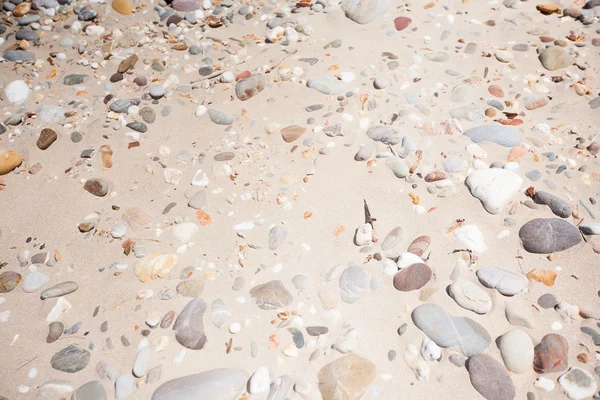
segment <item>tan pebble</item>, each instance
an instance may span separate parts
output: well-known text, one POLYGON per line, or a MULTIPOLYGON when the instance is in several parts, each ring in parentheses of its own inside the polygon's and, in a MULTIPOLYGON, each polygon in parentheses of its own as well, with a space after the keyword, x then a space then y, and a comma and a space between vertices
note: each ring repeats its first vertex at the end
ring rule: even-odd
POLYGON ((20 166, 23 160, 20 154, 15 151, 11 150, 0 150, 0 175, 5 175, 12 171, 16 168, 20 166))
POLYGON ((18 4, 13 11, 13 15, 20 18, 21 17, 25 16, 31 9, 31 3, 25 2, 21 2, 23 3, 18 4))
POLYGON ((112 5, 113 9, 114 9, 118 12, 123 15, 129 15, 133 12, 133 7, 132 3, 128 0, 113 0, 112 5))
POLYGON ((496 116, 496 109, 491 107, 490 107, 485 110, 485 115, 490 118, 492 118, 496 116))
POLYGON ((521 147, 514 147, 510 152, 507 160, 508 162, 512 162, 523 156, 528 153, 527 152, 527 151, 521 147))

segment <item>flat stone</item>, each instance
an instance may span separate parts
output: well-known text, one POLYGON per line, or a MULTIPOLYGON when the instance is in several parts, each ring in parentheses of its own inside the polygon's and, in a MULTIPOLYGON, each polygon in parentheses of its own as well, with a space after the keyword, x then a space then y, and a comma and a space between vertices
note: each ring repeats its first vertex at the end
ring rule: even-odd
POLYGON ((339 281, 340 294, 343 301, 350 304, 357 302, 364 294, 367 289, 367 275, 363 268, 356 266, 350 266, 344 270, 340 276, 339 281))
MULTIPOLYGON (((123 74, 130 70, 134 68, 138 60, 138 56, 136 54, 132 54, 120 62, 117 68, 117 72, 123 74)), ((115 1, 128 1, 126 0, 113 0, 113 6, 115 1)))
POLYGON ((428 266, 422 263, 417 263, 402 269, 395 274, 393 281, 394 287, 398 290, 403 292, 419 290, 429 282, 432 276, 432 271, 428 266))
POLYGON ((141 116, 145 123, 149 123, 150 124, 155 122, 156 118, 156 114, 152 108, 145 106, 147 107, 142 107, 139 112, 140 116, 141 116))
POLYGON ((366 133, 368 137, 377 142, 380 142, 389 145, 395 145, 401 142, 402 138, 395 129, 387 126, 375 126, 370 128, 366 133))
POLYGON ((21 165, 23 161, 23 159, 21 155, 15 151, 11 150, 0 150, 0 176, 5 175, 11 172, 21 165))
POLYGON ((375 365, 367 359, 353 353, 350 353, 324 366, 318 373, 319 389, 323 400, 357 400, 361 398, 375 378, 377 370, 375 365))
POLYGON ((177 11, 186 12, 192 11, 196 10, 200 8, 200 2, 197 0, 175 0, 171 3, 171 7, 177 11))
POLYGON ((445 52, 428 52, 430 53, 425 53, 425 59, 426 57, 429 61, 438 62, 444 62, 449 60, 449 54, 445 52))
POLYGON ((53 343, 60 338, 63 333, 64 329, 64 324, 60 322, 53 322, 49 324, 49 331, 46 339, 46 343, 50 344, 53 343))
POLYGON ((134 121, 135 122, 131 122, 126 125, 129 128, 137 132, 143 133, 147 132, 147 126, 146 124, 142 122, 134 121))
POLYGON ((401 31, 405 29, 409 26, 412 21, 410 18, 406 17, 398 17, 394 19, 394 24, 397 31, 401 31))
POLYGON ((223 300, 221 299, 215 299, 211 304, 211 312, 212 314, 211 319, 213 324, 218 328, 220 328, 227 323, 230 319, 232 315, 230 311, 227 308, 223 300))
POLYGON ((135 379, 132 375, 128 374, 124 374, 119 376, 115 382, 115 396, 116 400, 124 400, 130 397, 134 394, 136 388, 135 379))
POLYGON ((153 280, 160 279, 166 276, 172 270, 178 259, 177 255, 173 254, 162 254, 158 253, 141 260, 136 264, 135 273, 139 280, 144 283, 147 283, 153 280))
POLYGON ((582 239, 577 228, 570 223, 560 218, 538 218, 530 221, 523 225, 519 231, 519 236, 525 250, 531 253, 542 254, 548 254, 566 250, 580 243, 582 239))
POLYGON ((78 388, 72 395, 71 400, 107 400, 107 395, 105 389, 101 382, 97 381, 90 381, 83 385, 78 388))
POLYGON ((62 372, 73 373, 83 370, 88 365, 91 356, 89 351, 78 347, 75 345, 69 345, 53 355, 51 362, 51 367, 62 372))
POLYGON ((505 315, 507 320, 511 325, 516 326, 520 326, 528 328, 533 328, 531 313, 525 308, 515 301, 506 301, 505 304, 505 315))
POLYGON ((173 325, 173 330, 176 332, 175 337, 178 343, 189 349, 195 350, 202 349, 205 345, 207 340, 204 328, 203 316, 207 309, 207 305, 205 301, 201 299, 194 299, 189 301, 173 325))
POLYGON ((7 271, 0 273, 0 293, 8 293, 15 289, 18 285, 21 282, 22 278, 21 274, 11 271, 7 271))
POLYGON ((30 88, 25 81, 21 80, 15 80, 10 83, 5 87, 4 92, 6 98, 10 103, 19 105, 24 103, 28 98, 31 92, 30 88))
POLYGON ((420 236, 414 240, 408 247, 407 252, 414 254, 421 257, 429 247, 431 243, 431 238, 428 236, 420 236))
POLYGON ((293 142, 299 138, 306 132, 306 128, 302 127, 298 125, 291 125, 281 129, 281 134, 283 139, 286 143, 290 143, 293 142))
POLYGON ((567 218, 571 216, 573 210, 570 204, 566 201, 556 196, 551 193, 543 191, 537 191, 533 197, 534 202, 538 204, 542 204, 547 205, 556 216, 563 218, 567 218))
POLYGON ((327 334, 329 332, 329 328, 324 326, 309 326, 307 327, 306 328, 307 334, 310 336, 318 336, 327 334))
POLYGON ((203 280, 184 280, 179 283, 176 288, 177 293, 184 297, 188 297, 197 298, 202 294, 205 284, 203 280))
POLYGON ((108 192, 109 187, 107 182, 101 179, 97 178, 93 178, 87 180, 84 185, 84 189, 91 194, 98 197, 105 197, 108 192))
MULTIPOLYGON (((39 395, 42 397, 59 398, 65 398, 75 390, 74 386, 68 381, 55 379, 44 382, 39 388, 39 395)), ((105 400, 107 399, 100 396, 91 397, 91 398, 101 400, 105 400)), ((70 399, 75 400, 82 400, 82 397, 76 397, 74 396, 70 399)), ((89 398, 88 397, 84 397, 83 399, 89 398)))
POLYGON ((480 325, 476 322, 468 318, 450 316, 441 306, 433 304, 423 304, 414 309, 411 316, 416 326, 440 347, 445 348, 457 347, 465 356, 470 357, 484 351, 490 344, 491 338, 488 332, 480 325))
POLYGON ((402 234, 403 232, 402 227, 399 226, 391 230, 383 241, 381 245, 382 250, 389 250, 397 246, 402 240, 402 234))
POLYGON ((327 136, 332 137, 345 136, 346 134, 345 130, 342 124, 340 123, 335 123, 337 124, 333 124, 323 127, 323 131, 327 136))
POLYGON ((568 352, 569 348, 568 341, 562 336, 558 334, 552 333, 543 337, 539 344, 534 347, 534 356, 533 367, 536 372, 542 374, 558 372, 566 370, 568 366, 568 352))
POLYGON ((346 89, 346 84, 340 81, 329 76, 324 76, 320 77, 309 78, 307 81, 307 87, 314 89, 323 94, 328 95, 333 95, 343 93, 346 89))
POLYGON ((33 270, 24 278, 21 287, 26 293, 32 293, 38 290, 46 284, 50 280, 49 276, 37 270, 33 270))
POLYGON ((65 76, 63 80, 63 84, 69 86, 75 85, 79 85, 85 83, 89 78, 89 76, 85 74, 71 74, 66 76, 65 76))
POLYGON ((467 361, 466 365, 469 375, 471 383, 476 390, 487 400, 513 400, 516 396, 516 390, 509 375, 502 365, 492 357, 482 354, 471 356, 467 361))
POLYGON ((134 376, 139 378, 145 376, 148 371, 148 368, 152 351, 149 347, 144 347, 138 351, 134 364, 132 371, 134 376))
POLYGON ((123 15, 129 15, 132 13, 133 9, 133 4, 128 0, 113 0, 112 2, 112 6, 114 10, 123 15))
POLYGON ((41 300, 44 300, 50 298, 60 297, 74 292, 78 290, 79 286, 76 282, 72 281, 68 281, 56 285, 43 291, 40 296, 41 300))
POLYGON ((293 298, 292 294, 287 290, 281 281, 277 280, 273 280, 263 284, 258 285, 251 289, 250 292, 251 297, 255 300, 258 307, 263 310, 274 310, 278 308, 282 308, 287 306, 292 302, 293 298))
POLYGON ((214 369, 196 374, 174 379, 166 382, 156 389, 152 396, 152 400, 187 400, 195 398, 199 399, 222 400, 235 400, 244 391, 246 384, 246 376, 243 372, 236 369, 222 368, 224 369, 214 369))
POLYGON ((235 88, 235 92, 236 96, 239 100, 244 101, 248 100, 254 97, 264 90, 266 86, 266 80, 262 74, 253 74, 246 78, 241 79, 237 82, 235 88))
POLYGON ((568 49, 558 46, 553 46, 546 49, 539 55, 539 59, 541 63, 547 70, 552 71, 565 68, 571 66, 573 63, 573 57, 569 54, 568 49))
POLYGON ((597 393, 598 386, 595 377, 588 372, 578 367, 572 367, 569 371, 558 378, 558 383, 560 384, 568 398, 574 400, 580 400, 592 397, 597 393))
POLYGON ((266 400, 286 400, 288 392, 290 391, 294 383, 292 379, 289 375, 282 375, 275 379, 271 383, 269 389, 269 393, 266 400))
POLYGON ((268 246, 270 250, 275 250, 279 248, 283 243, 287 237, 288 234, 287 229, 284 225, 276 225, 269 231, 268 246))
POLYGON ((20 50, 11 50, 3 53, 2 57, 8 61, 13 61, 13 62, 17 61, 26 62, 35 60, 35 54, 32 52, 20 50))
POLYGON ((464 308, 479 314, 485 314, 492 310, 492 302, 490 296, 479 286, 475 283, 462 278, 459 278, 451 284, 448 289, 449 295, 455 300, 457 304, 464 308))
POLYGON ((58 137, 57 133, 53 130, 48 128, 44 128, 41 132, 36 144, 37 144, 37 147, 41 150, 45 150, 49 148, 57 139, 58 137))
POLYGON ((521 142, 521 137, 517 131, 510 127, 498 125, 485 125, 472 128, 466 131, 464 135, 470 138, 474 143, 491 142, 506 147, 517 147, 521 142))
POLYGON ((235 120, 235 116, 232 114, 227 113, 212 109, 208 109, 208 114, 212 122, 219 125, 232 125, 235 120))
POLYGON ((228 161, 229 161, 235 158, 235 153, 231 152, 223 152, 219 153, 214 156, 214 160, 219 162, 228 161))
POLYGON ((486 287, 495 289, 500 293, 506 296, 512 296, 522 292, 527 288, 529 282, 526 276, 522 274, 505 270, 497 267, 481 267, 476 273, 479 280, 486 287))

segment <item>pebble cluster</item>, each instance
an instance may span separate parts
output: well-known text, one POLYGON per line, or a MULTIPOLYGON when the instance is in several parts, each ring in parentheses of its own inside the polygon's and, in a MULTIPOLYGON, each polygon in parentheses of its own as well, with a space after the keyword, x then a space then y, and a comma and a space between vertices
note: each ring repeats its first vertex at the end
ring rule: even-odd
POLYGON ((597 218, 600 189, 600 0, 563 0, 547 3, 538 0, 397 2, 381 0, 5 0, 0 23, 0 289, 0 399, 41 398, 83 400, 124 399, 299 400, 418 399, 599 399, 600 351, 600 223, 597 218))

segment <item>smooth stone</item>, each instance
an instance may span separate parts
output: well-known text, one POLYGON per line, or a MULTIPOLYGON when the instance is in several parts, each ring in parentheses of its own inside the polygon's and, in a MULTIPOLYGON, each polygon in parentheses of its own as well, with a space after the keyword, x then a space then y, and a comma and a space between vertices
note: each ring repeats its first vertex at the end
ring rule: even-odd
POLYGON ((399 226, 391 230, 383 241, 381 245, 382 250, 388 250, 393 248, 397 246, 402 240, 402 234, 403 232, 402 227, 399 226))
POLYGON ((109 109, 112 111, 116 113, 127 113, 129 109, 133 106, 135 106, 139 105, 140 101, 141 100, 135 99, 116 99, 110 104, 109 109))
POLYGON ((498 345, 504 364, 509 371, 520 374, 531 371, 534 355, 534 348, 532 340, 527 333, 519 329, 512 329, 500 337, 498 341, 498 345))
POLYGON ((287 229, 284 225, 275 225, 269 232, 268 242, 268 246, 270 250, 275 250, 279 248, 283 243, 287 237, 288 234, 287 229))
POLYGON ((49 331, 46 339, 46 343, 50 344, 53 343, 60 338, 63 333, 64 329, 64 324, 60 322, 53 322, 49 324, 49 331))
POLYGON ((376 377, 376 366, 369 360, 353 353, 350 353, 324 366, 318 373, 319 389, 323 400, 357 400, 361 398, 376 377))
POLYGON ((7 271, 0 273, 0 293, 8 293, 15 289, 18 285, 21 282, 22 278, 21 274, 11 271, 7 271))
POLYGON ((516 326, 520 326, 528 328, 533 328, 531 314, 528 310, 520 306, 517 302, 513 301, 506 301, 505 304, 505 316, 507 320, 511 325, 516 326))
POLYGON ((556 216, 563 218, 567 218, 571 216, 573 210, 569 203, 562 199, 548 192, 542 191, 537 191, 533 197, 534 202, 538 204, 542 204, 547 205, 556 216))
POLYGON ((91 356, 89 351, 80 348, 75 345, 69 345, 53 355, 51 359, 51 367, 62 372, 73 373, 83 370, 88 365, 91 356))
POLYGON ((461 307, 472 311, 479 314, 485 314, 492 310, 492 301, 489 295, 479 286, 475 283, 462 278, 459 278, 451 284, 448 289, 448 293, 456 302, 461 307))
POLYGON ((428 266, 422 263, 417 263, 402 269, 396 273, 393 279, 393 284, 396 289, 403 292, 419 290, 429 282, 432 276, 432 271, 428 266))
POLYGON ((194 399, 227 400, 235 400, 244 391, 246 384, 246 376, 242 371, 235 369, 223 368, 221 369, 215 369, 188 376, 177 378, 166 382, 156 389, 152 396, 152 400, 185 400, 194 399))
POLYGON ((199 210, 204 209, 202 208, 206 207, 207 202, 207 198, 206 191, 202 190, 200 190, 194 194, 190 199, 188 202, 188 206, 194 209, 199 210))
POLYGON ((420 257, 422 256, 429 247, 431 243, 431 240, 429 236, 420 236, 414 240, 413 241, 409 246, 407 250, 407 252, 414 254, 420 257))
POLYGON ((512 198, 520 191, 523 181, 521 177, 510 170, 497 168, 474 170, 467 178, 465 182, 473 196, 480 200, 485 209, 492 214, 497 214, 503 211, 512 198))
POLYGON ((498 125, 485 125, 472 128, 466 131, 464 135, 470 138, 474 143, 491 142, 506 147, 517 147, 521 142, 521 138, 519 133, 511 127, 498 125))
POLYGON ((534 351, 534 358, 533 365, 535 372, 542 374, 558 372, 564 371, 568 366, 568 354, 569 346, 567 340, 559 334, 552 333, 546 335, 541 339, 540 343, 535 346, 534 351))
POLYGON ((484 286, 495 289, 504 296, 512 296, 522 292, 527 288, 529 282, 526 276, 522 274, 509 271, 495 267, 481 267, 476 273, 479 280, 484 286))
POLYGON ((29 29, 23 29, 16 32, 15 37, 16 41, 17 40, 38 41, 40 38, 38 33, 29 29))
POLYGON ((553 309, 559 302, 553 294, 547 293, 539 297, 537 302, 539 306, 545 309, 553 309))
POLYGON ((357 161, 365 161, 369 159, 373 154, 375 151, 375 147, 373 143, 369 143, 361 147, 353 158, 357 161))
POLYGON ((134 122, 128 123, 126 126, 131 129, 137 132, 144 133, 147 131, 147 125, 141 122, 135 121, 134 122))
POLYGON ((480 325, 476 322, 468 318, 450 316, 441 306, 433 304, 423 304, 413 310, 411 317, 416 326, 422 331, 439 346, 443 348, 457 347, 465 356, 470 357, 484 351, 490 344, 491 338, 488 332, 480 325))
POLYGON ((283 139, 286 143, 290 143, 296 140, 302 136, 306 131, 306 128, 296 125, 291 125, 281 129, 281 134, 283 139))
POLYGON ((377 89, 383 89, 387 88, 390 84, 391 83, 389 79, 385 77, 376 77, 373 83, 374 88, 377 89))
MULTIPOLYGON (((38 107, 37 113, 37 117, 40 122, 48 123, 51 122, 59 122, 63 116, 65 112, 64 108, 59 106, 45 104, 38 107)), ((44 132, 47 128, 41 131, 44 132)))
POLYGON ((456 237, 461 244, 466 248, 477 253, 483 253, 487 250, 487 246, 484 239, 483 234, 477 226, 473 225, 464 225, 454 230, 456 237))
POLYGON ((23 280, 21 287, 25 293, 32 293, 38 290, 46 284, 50 280, 49 276, 37 270, 33 270, 23 280))
POLYGON ((230 319, 232 315, 230 311, 227 308, 223 300, 221 299, 215 299, 211 304, 211 312, 212 314, 211 319, 213 324, 218 328, 220 328, 227 323, 230 319))
POLYGON ((394 158, 396 159, 391 159, 385 162, 388 167, 393 173, 397 178, 404 178, 409 175, 409 168, 407 164, 401 159, 394 158))
POLYGON ((138 57, 136 54, 132 54, 120 62, 117 68, 117 72, 123 74, 130 70, 134 68, 137 63, 138 59, 138 57))
POLYGON ((19 105, 25 102, 29 96, 31 91, 28 85, 22 80, 15 80, 10 83, 5 87, 4 92, 6 98, 10 103, 19 105))
POLYGON ((328 95, 334 95, 342 93, 346 91, 346 86, 343 82, 333 78, 329 76, 324 76, 320 77, 309 78, 307 81, 306 87, 314 89, 323 94, 328 95))
POLYGON ((457 354, 451 354, 448 358, 451 363, 456 366, 461 368, 465 366, 466 362, 467 359, 457 354))
POLYGON ((523 225, 519 231, 519 236, 526 251, 537 254, 548 254, 566 250, 580 243, 582 239, 578 229, 570 223, 560 218, 538 218, 530 221, 523 225))
MULTIPOLYGON (((40 397, 59 398, 65 398, 75 390, 74 386, 68 381, 55 379, 44 382, 39 388, 39 393, 40 397)), ((100 400, 106 400, 99 396, 97 398, 100 400)), ((70 399, 74 400, 78 398, 72 397, 70 399)))
POLYGON ((588 235, 600 235, 600 223, 596 222, 589 222, 587 223, 583 223, 579 225, 579 228, 582 233, 588 235))
POLYGON ((204 289, 205 284, 203 280, 185 280, 178 283, 176 287, 177 293, 184 297, 198 298, 202 293, 204 289))
POLYGON ((132 13, 133 9, 134 8, 132 3, 128 0, 113 0, 112 2, 112 6, 114 10, 123 15, 129 15, 132 13))
POLYGON ((340 123, 335 123, 337 124, 332 124, 327 126, 323 128, 323 131, 327 136, 332 137, 345 136, 346 134, 345 130, 342 124, 340 123))
POLYGON ((90 381, 83 385, 78 388, 72 395, 71 400, 107 400, 107 395, 105 389, 101 382, 97 381, 90 381))
POLYGON ((53 130, 48 128, 44 128, 41 132, 36 144, 39 149, 41 150, 45 150, 49 148, 57 139, 58 137, 57 133, 53 130))
POLYGON ((208 114, 212 122, 219 125, 232 125, 235 120, 235 116, 232 114, 227 113, 218 111, 213 109, 208 109, 208 114))
POLYGON ((340 295, 342 300, 347 303, 352 304, 358 301, 365 293, 367 289, 367 275, 363 268, 356 266, 350 266, 344 270, 340 276, 339 281, 340 295))
POLYGON ((132 371, 133 375, 139 378, 145 376, 148 370, 151 354, 151 349, 148 347, 144 347, 138 351, 134 364, 132 371))
POLYGON ((74 143, 79 143, 83 139, 83 135, 79 132, 75 131, 71 133, 71 141, 74 143))
POLYGON ((273 280, 263 284, 258 285, 251 289, 250 292, 251 297, 255 300, 258 307, 263 310, 274 310, 278 308, 282 308, 287 306, 292 302, 293 298, 292 294, 287 290, 281 281, 277 280, 273 280))
POLYGON ((429 61, 436 62, 444 62, 449 60, 449 54, 445 52, 428 52, 430 53, 425 53, 425 59, 426 57, 429 61))
POLYGON ((503 366, 493 358, 487 355, 480 354, 470 357, 466 362, 466 367, 468 371, 471 383, 476 390, 487 400, 513 400, 516 396, 516 390, 512 381, 509 375, 503 366))
POLYGON ((15 151, 11 150, 0 150, 0 176, 5 175, 11 172, 21 165, 23 160, 21 155, 15 151))
POLYGON ((176 332, 175 337, 178 343, 189 349, 195 350, 202 349, 205 345, 207 340, 204 328, 203 316, 207 309, 207 305, 205 301, 201 299, 190 300, 178 317, 173 326, 173 330, 176 332))
POLYGON ((527 178, 531 180, 532 181, 537 181, 542 178, 542 173, 538 170, 531 170, 533 171, 529 171, 525 174, 527 178))
POLYGON ((562 47, 558 46, 553 46, 545 50, 539 55, 539 59, 541 63, 547 70, 552 71, 565 68, 571 66, 573 63, 573 59, 568 50, 562 47))
POLYGON ((66 76, 65 76, 63 80, 63 84, 69 86, 76 85, 80 85, 86 82, 89 78, 89 76, 85 74, 71 74, 66 76))
POLYGON ((72 281, 68 281, 56 285, 43 291, 40 296, 41 300, 63 296, 74 292, 78 290, 79 286, 76 282, 72 281))
POLYGON ((135 391, 136 387, 135 378, 129 374, 119 376, 115 382, 115 398, 118 400, 123 400, 128 398, 132 396, 135 391))
POLYGON ((158 99, 162 98, 165 94, 166 90, 161 86, 152 86, 148 92, 150 96, 154 99, 158 99))
POLYGON ((109 188, 107 182, 101 179, 97 178, 91 178, 86 181, 84 185, 84 189, 89 193, 95 196, 99 197, 103 197, 107 195, 109 188))
POLYGON ((12 50, 4 52, 2 57, 8 61, 12 61, 15 62, 17 61, 26 62, 35 60, 35 54, 32 52, 20 50, 12 50))
POLYGON ((398 17, 394 19, 394 24, 397 31, 401 31, 405 29, 409 26, 412 21, 410 18, 406 17, 398 17))
POLYGON ((231 152, 222 152, 220 153, 219 153, 214 156, 214 160, 217 161, 221 162, 225 161, 229 161, 235 158, 235 153, 231 152))
POLYGON ((375 126, 368 129, 367 133, 366 133, 368 137, 377 142, 380 142, 389 145, 395 145, 401 142, 402 138, 395 129, 387 126, 375 126))
POLYGON ((307 334, 310 336, 318 336, 327 334, 329 332, 329 328, 324 326, 309 326, 307 327, 306 328, 307 334))
POLYGON ((465 171, 468 167, 468 163, 466 160, 458 158, 459 157, 450 157, 445 160, 444 159, 443 166, 445 171, 449 173, 457 173, 465 171))
POLYGON ((194 11, 200 8, 200 2, 197 0, 175 0, 171 3, 171 7, 177 11, 185 12, 194 11))
POLYGON ((569 399, 576 400, 582 400, 594 396, 597 392, 598 386, 595 377, 588 372, 578 367, 572 367, 569 371, 558 378, 558 382, 569 399))
POLYGON ((267 85, 265 78, 262 74, 253 74, 246 78, 241 79, 237 82, 235 88, 235 92, 236 96, 239 100, 244 101, 248 100, 254 97, 264 90, 267 85))
POLYGON ((250 394, 258 394, 267 392, 269 390, 270 382, 270 378, 269 371, 267 367, 259 367, 250 378, 248 382, 247 389, 250 394))
POLYGON ((155 122, 156 118, 156 114, 152 108, 145 106, 147 107, 142 107, 139 112, 140 117, 141 116, 145 123, 149 123, 150 124, 155 122))
POLYGON ((292 278, 292 282, 296 289, 297 290, 302 291, 307 289, 309 284, 309 282, 308 278, 304 275, 297 275, 292 278))

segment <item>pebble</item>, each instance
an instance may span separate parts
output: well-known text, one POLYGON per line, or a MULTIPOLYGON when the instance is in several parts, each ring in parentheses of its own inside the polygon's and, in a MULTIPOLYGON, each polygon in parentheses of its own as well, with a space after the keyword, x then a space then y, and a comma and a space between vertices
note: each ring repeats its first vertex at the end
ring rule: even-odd
POLYGON ((51 359, 51 366, 56 370, 69 373, 74 373, 83 370, 89 363, 91 356, 90 352, 75 345, 69 345, 53 355, 51 359))
POLYGON ((478 269, 476 273, 478 280, 486 287, 493 288, 503 295, 508 296, 513 296, 526 290, 528 285, 528 280, 526 276, 518 273, 495 267, 484 266, 478 269))
POLYGON ((530 371, 534 356, 534 349, 532 341, 527 333, 518 329, 513 329, 503 334, 499 339, 499 347, 502 358, 505 365, 508 370, 515 373, 520 374, 530 371))
POLYGON ((476 283, 460 278, 459 278, 450 285, 448 289, 449 295, 456 301, 459 306, 479 314, 485 314, 492 310, 492 302, 490 296, 480 287, 476 283))
POLYGON ((1 273, 0 274, 0 293, 8 293, 14 290, 18 286, 22 279, 21 274, 11 271, 6 271, 1 273))
POLYGON ((251 297, 255 300, 258 307, 263 310, 271 310, 288 306, 292 302, 293 298, 292 294, 287 290, 281 281, 274 280, 263 284, 258 285, 251 289, 250 292, 251 297))
POLYGON ((234 400, 244 391, 246 384, 246 378, 244 373, 236 369, 228 368, 221 368, 207 371, 170 380, 164 383, 155 390, 152 396, 152 400, 184 400, 193 397, 220 400, 234 400))
POLYGON ((419 290, 429 282, 432 276, 432 271, 428 266, 422 263, 416 263, 406 268, 402 269, 394 275, 393 284, 396 289, 403 292, 419 290))
POLYGON ((516 396, 516 389, 508 373, 501 364, 489 355, 479 354, 469 358, 466 363, 466 367, 472 384, 479 394, 488 400, 513 400, 516 396))
POLYGON ((349 399, 356 398, 360 398, 365 391, 376 377, 376 366, 370 361, 353 353, 350 353, 327 364, 319 371, 317 376, 320 382, 319 389, 323 400, 338 400, 340 391, 349 399))
POLYGON ((343 301, 350 304, 357 302, 365 293, 367 289, 367 276, 363 268, 356 266, 350 266, 342 272, 339 280, 340 294, 343 301))
POLYGON ((534 351, 534 356, 533 367, 536 372, 544 374, 564 371, 568 366, 568 356, 569 346, 567 340, 559 334, 552 333, 546 335, 541 339, 540 343, 535 346, 534 351))
POLYGON ((550 254, 566 250, 580 243, 582 240, 577 228, 567 221, 557 218, 538 218, 530 221, 523 225, 519 231, 519 237, 525 250, 531 253, 542 254, 550 254))
MULTIPOLYGON (((27 100, 29 96, 31 91, 28 85, 22 80, 15 80, 9 84, 5 87, 4 92, 6 98, 10 103, 17 104, 23 104, 27 100)), ((5 52, 4 58, 7 58, 5 52)))
POLYGON ((207 340, 204 328, 203 316, 207 309, 207 306, 205 301, 201 299, 191 299, 177 318, 173 326, 173 330, 176 332, 175 337, 178 343, 189 349, 195 350, 202 349, 205 345, 207 340))
POLYGON ((494 168, 473 171, 467 178, 465 182, 473 196, 479 199, 486 210, 492 214, 497 214, 503 211, 509 202, 520 190, 523 182, 521 177, 514 172, 504 169, 494 168))

